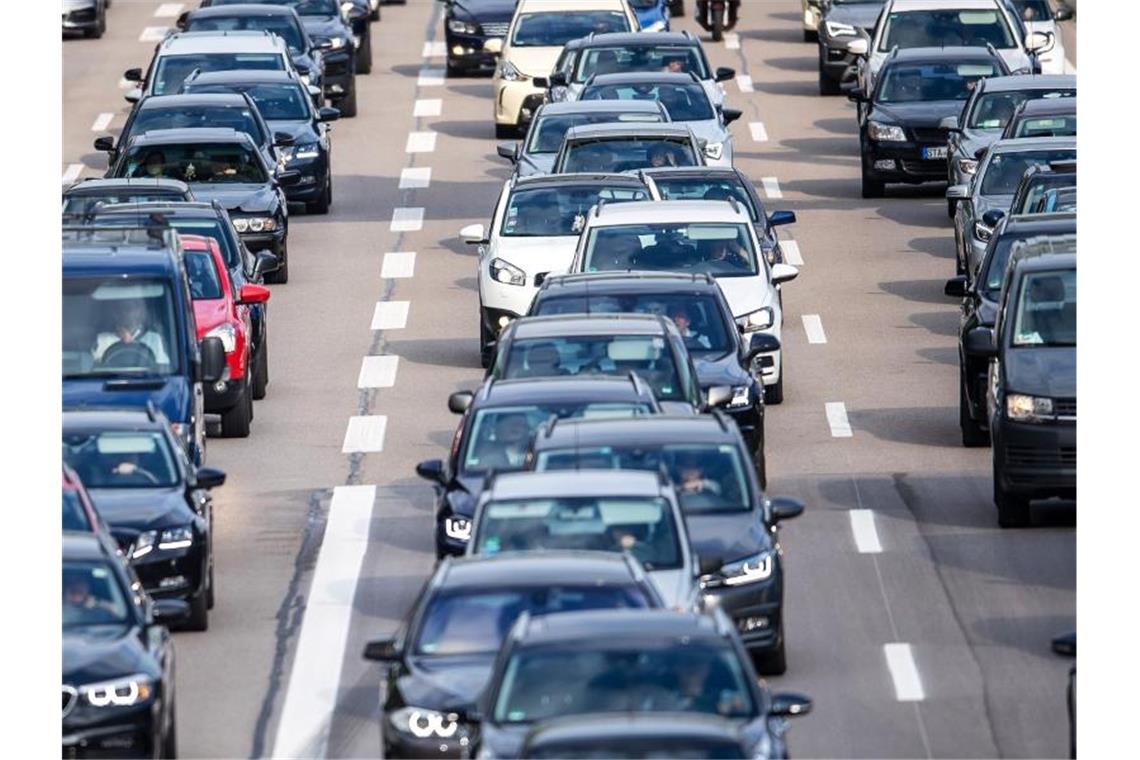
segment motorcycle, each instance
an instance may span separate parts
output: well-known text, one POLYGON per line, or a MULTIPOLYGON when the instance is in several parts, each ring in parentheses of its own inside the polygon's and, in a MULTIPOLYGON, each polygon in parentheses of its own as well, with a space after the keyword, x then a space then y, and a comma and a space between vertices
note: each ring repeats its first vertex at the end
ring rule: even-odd
POLYGON ((736 27, 741 0, 696 0, 695 18, 699 25, 707 31, 711 32, 713 41, 719 42, 723 40, 723 32, 736 27))

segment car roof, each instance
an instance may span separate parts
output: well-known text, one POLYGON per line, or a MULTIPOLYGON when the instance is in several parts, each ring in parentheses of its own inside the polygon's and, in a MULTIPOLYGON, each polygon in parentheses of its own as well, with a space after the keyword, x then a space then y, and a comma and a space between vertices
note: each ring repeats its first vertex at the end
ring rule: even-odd
POLYGON ((516 14, 524 12, 566 12, 578 10, 624 10, 626 6, 625 0, 519 0, 516 9, 516 14))
POLYGON ((662 495, 663 487, 657 472, 603 470, 589 471, 587 477, 580 471, 520 472, 503 473, 495 476, 489 488, 484 492, 491 501, 522 499, 592 497, 640 497, 655 498, 662 495))
POLYGON ((603 100, 580 100, 556 102, 544 104, 541 111, 542 115, 557 115, 587 113, 648 113, 657 114, 661 113, 661 104, 655 100, 603 100))
POLYGON ((103 408, 83 409, 64 409, 62 417, 62 427, 64 434, 84 432, 94 432, 106 430, 123 431, 162 431, 164 424, 160 417, 152 416, 146 409, 128 408, 103 408))
POLYGON ((516 340, 580 336, 613 335, 660 335, 667 331, 671 322, 660 316, 648 314, 618 314, 598 315, 573 314, 545 316, 525 317, 513 321, 508 327, 516 340))
POLYGON ((175 271, 176 257, 181 255, 180 242, 172 230, 159 227, 161 234, 149 238, 149 232, 143 224, 117 227, 113 230, 102 230, 95 224, 65 225, 63 230, 62 261, 65 276, 82 276, 88 274, 121 274, 125 270, 131 274, 169 276, 175 271), (83 236, 78 239, 67 239, 68 232, 83 236), (100 231, 109 233, 100 237, 100 231))
POLYGON ((190 190, 187 184, 179 180, 164 178, 139 177, 141 178, 89 178, 72 185, 62 192, 64 196, 88 195, 100 195, 118 190, 133 189, 168 192, 172 195, 184 195, 190 190))
POLYGON ((526 743, 529 747, 566 742, 608 740, 625 738, 678 739, 695 739, 740 743, 740 729, 738 724, 717 715, 688 712, 658 712, 636 713, 619 713, 581 714, 564 716, 539 723, 532 730, 526 743))
POLYGON ((891 6, 892 12, 899 11, 954 9, 988 9, 998 7, 999 3, 995 0, 895 0, 891 6))
POLYGON ((710 415, 680 416, 666 415, 653 415, 627 419, 558 420, 544 427, 533 443, 535 450, 576 448, 582 446, 615 445, 619 446, 638 445, 662 445, 677 443, 735 444, 737 440, 725 419, 710 415))
POLYGON ((581 47, 603 46, 608 47, 634 47, 685 46, 700 47, 699 39, 687 32, 656 32, 648 35, 642 32, 611 32, 602 34, 592 34, 575 42, 581 47))
POLYGON ((489 556, 479 555, 451 560, 441 575, 439 586, 443 589, 501 587, 538 586, 545 587, 562 584, 629 584, 637 579, 623 555, 616 553, 581 551, 549 551, 540 553, 526 553, 489 556))
POLYGON ((1077 237, 1074 233, 1065 235, 1043 235, 1016 242, 1010 253, 1009 267, 1018 271, 1026 270, 1031 271, 1065 269, 1076 268, 1077 237))
POLYGON ((566 173, 564 174, 539 174, 516 178, 514 182, 514 189, 566 186, 571 185, 605 186, 620 185, 626 185, 637 188, 645 189, 645 184, 636 174, 618 173, 566 173))
POLYGON ((659 201, 647 200, 608 204, 598 209, 589 222, 590 226, 603 226, 627 224, 674 222, 683 221, 689 223, 714 222, 752 224, 746 206, 726 200, 665 200, 659 201))
POLYGON ((985 47, 975 46, 927 47, 900 48, 896 50, 889 60, 893 63, 902 62, 981 60, 1001 60, 996 53, 985 47))
POLYGON ((285 47, 284 41, 279 37, 266 31, 256 30, 235 30, 233 31, 213 31, 179 32, 167 37, 160 45, 159 55, 207 54, 214 53, 267 53, 282 52, 285 47))
MULTIPOLYGON (((290 72, 283 70, 255 69, 228 69, 224 70, 197 73, 192 81, 188 83, 191 87, 196 86, 214 84, 247 83, 296 83, 297 81, 290 72)), ((275 7, 273 6, 259 6, 263 7, 275 7)))
POLYGON ((745 178, 737 167, 727 166, 705 166, 675 167, 660 167, 646 168, 638 170, 653 178, 686 177, 732 177, 743 182, 745 178))
POLYGON ((282 4, 254 3, 242 3, 238 4, 228 4, 196 8, 190 12, 190 19, 202 18, 262 15, 267 16, 291 16, 295 14, 294 7, 282 4))
POLYGON ((1013 138, 999 140, 993 143, 990 149, 991 153, 1002 153, 1049 149, 1077 149, 1077 141, 1075 137, 1028 137, 1026 138, 1013 138))
POLYGON ((1002 234, 1022 236, 1030 234, 1053 234, 1076 233, 1076 213, 1055 213, 1016 215, 1007 218, 1002 234))
POLYGON ((986 92, 995 92, 1037 90, 1070 89, 1076 89, 1076 75, 1040 75, 1018 74, 1004 76, 983 78, 980 83, 981 88, 986 92))
POLYGON ((131 138, 130 146, 161 144, 162 145, 196 143, 242 143, 251 149, 255 147, 249 135, 231 128, 203 127, 189 128, 159 129, 146 131, 131 138))
POLYGON ((607 640, 633 638, 652 640, 659 642, 683 638, 707 640, 728 638, 727 632, 717 631, 717 621, 710 616, 666 610, 594 610, 559 613, 555 615, 529 617, 520 627, 519 638, 524 646, 550 644, 568 641, 588 641, 604 647, 607 640))
POLYGON ((247 107, 249 103, 244 95, 234 92, 225 93, 200 93, 176 94, 146 97, 138 105, 139 110, 160 110, 199 106, 238 106, 247 107))
POLYGON ((690 128, 684 123, 663 122, 612 122, 608 123, 578 125, 571 127, 563 138, 568 141, 579 139, 587 139, 612 136, 619 137, 633 135, 649 137, 690 137, 692 133, 690 128))
POLYGON ((689 73, 656 71, 632 71, 601 74, 594 75, 589 82, 593 85, 602 85, 651 82, 657 83, 688 84, 692 85, 699 84, 699 80, 689 73))
POLYGON ((121 216, 130 215, 168 214, 173 217, 210 218, 221 218, 221 209, 208 202, 198 201, 182 201, 172 202, 152 201, 143 203, 118 204, 102 208, 96 212, 96 216, 109 215, 121 216))
POLYGON ((562 274, 546 277, 542 291, 553 297, 575 294, 598 295, 621 293, 678 293, 711 292, 720 290, 714 277, 707 273, 689 273, 662 271, 640 272, 617 272, 605 271, 562 274))
POLYGON ((99 538, 94 532, 64 531, 62 535, 62 561, 92 561, 105 560, 109 558, 101 543, 99 538))
POLYGON ((1024 101, 1019 107, 1018 115, 1023 117, 1041 115, 1075 113, 1077 109, 1076 98, 1071 96, 1066 98, 1035 98, 1024 101))
POLYGON ((522 378, 486 381, 476 394, 476 403, 481 407, 492 407, 531 403, 547 403, 572 400, 585 402, 628 401, 648 401, 653 398, 651 389, 638 379, 609 375, 583 375, 576 377, 534 378, 522 378))

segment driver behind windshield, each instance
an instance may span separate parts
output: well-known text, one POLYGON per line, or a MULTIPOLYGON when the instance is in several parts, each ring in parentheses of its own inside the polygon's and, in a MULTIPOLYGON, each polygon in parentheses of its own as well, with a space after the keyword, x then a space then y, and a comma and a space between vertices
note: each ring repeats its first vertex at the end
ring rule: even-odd
POLYGON ((152 364, 165 365, 170 364, 163 336, 149 326, 149 312, 145 301, 140 298, 127 298, 115 303, 112 329, 98 333, 93 354, 95 361, 112 366, 118 364, 116 357, 129 356, 124 366, 148 366, 152 364), (140 353, 144 356, 138 359, 140 353))

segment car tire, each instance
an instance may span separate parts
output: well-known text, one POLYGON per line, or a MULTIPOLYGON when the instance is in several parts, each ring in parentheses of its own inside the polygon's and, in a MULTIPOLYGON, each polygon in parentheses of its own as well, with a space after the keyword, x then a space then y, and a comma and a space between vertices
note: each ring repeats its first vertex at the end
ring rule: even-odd
POLYGON ((221 437, 228 438, 241 438, 248 437, 250 433, 250 424, 252 420, 252 387, 248 382, 244 391, 236 404, 221 415, 221 437))
POLYGON ((752 658, 757 671, 761 675, 781 675, 785 673, 787 668, 785 643, 783 633, 783 627, 781 622, 779 644, 773 649, 754 652, 752 658))
POLYGON ((97 23, 94 28, 85 32, 85 36, 90 39, 98 39, 102 38, 106 30, 106 20, 105 9, 98 16, 97 23))
POLYGON ((882 198, 885 193, 885 183, 881 181, 876 180, 869 175, 864 166, 862 173, 861 193, 863 198, 867 199, 878 198, 882 198))
POLYGON ((669 9, 671 18, 680 18, 684 17, 685 13, 684 0, 670 0, 669 9))
POLYGON ((756 456, 757 474, 762 490, 766 491, 768 485, 766 463, 766 455, 764 449, 764 445, 762 440, 756 456))
POLYGON ((948 200, 947 205, 948 216, 952 221, 955 217, 956 213, 956 201, 952 200, 948 200))
POLYGON ((780 355, 781 361, 779 381, 772 385, 763 385, 764 393, 764 401, 765 405, 778 405, 784 402, 784 381, 786 373, 786 357, 781 351, 780 355))
POLYGON ((336 103, 336 107, 341 111, 342 116, 349 118, 356 117, 358 112, 357 101, 357 94, 355 80, 353 78, 349 93, 343 98, 336 103))
POLYGON ((967 379, 961 371, 959 388, 960 396, 960 426, 963 446, 969 448, 982 447, 989 444, 989 434, 978 422, 971 417, 966 388, 967 379))
POLYGON ((803 29, 803 42, 818 42, 818 31, 815 30, 803 29))
POLYGON ((207 598, 207 609, 212 610, 215 606, 215 584, 214 566, 212 554, 212 541, 211 543, 209 566, 207 573, 208 583, 206 596, 207 598))
POLYGON ((162 740, 161 757, 165 759, 172 759, 177 758, 177 734, 176 705, 172 699, 171 702, 170 713, 171 717, 162 740))
POLYGON ((1001 528, 1027 527, 1030 523, 1030 506, 1029 499, 1009 492, 1002 487, 995 460, 993 469, 994 483, 994 501, 998 514, 998 523, 1001 528))
POLYGON ((839 95, 842 91, 839 84, 826 75, 821 65, 819 70, 818 77, 819 94, 822 96, 828 96, 839 95))
POLYGON ((495 131, 496 139, 503 140, 513 139, 517 137, 519 130, 517 126, 510 125, 496 124, 495 127, 495 131))
POLYGON ((366 75, 371 73, 373 60, 372 55, 372 50, 371 31, 365 33, 365 42, 357 56, 356 63, 356 73, 366 75))
POLYGON ((287 243, 283 243, 280 249, 275 252, 279 261, 278 267, 271 272, 267 272, 264 276, 264 281, 268 284, 287 284, 289 276, 289 265, 288 258, 287 243))
POLYGON ((252 395, 253 399, 258 400, 264 399, 267 394, 267 387, 269 383, 268 352, 268 341, 266 336, 263 336, 263 341, 255 361, 251 379, 252 381, 252 395))
POLYGON ((312 214, 324 215, 329 213, 332 200, 331 172, 325 189, 318 200, 306 204, 306 212, 312 214))
POLYGON ((489 368, 493 360, 494 349, 493 344, 493 337, 485 325, 481 313, 480 316, 480 359, 481 367, 485 369, 489 368))
POLYGON ((190 631, 205 632, 208 628, 209 620, 208 601, 206 593, 203 591, 190 600, 190 615, 183 629, 190 631))

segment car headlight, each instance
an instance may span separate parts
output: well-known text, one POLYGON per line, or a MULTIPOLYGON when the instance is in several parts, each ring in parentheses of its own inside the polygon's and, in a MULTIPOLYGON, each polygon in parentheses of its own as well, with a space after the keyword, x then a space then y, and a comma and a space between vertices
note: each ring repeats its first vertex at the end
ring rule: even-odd
POLYGON ((774 323, 774 310, 770 307, 762 307, 762 308, 750 313, 736 319, 737 324, 744 333, 754 332, 770 328, 774 323))
POLYGON ((276 227, 276 220, 271 217, 237 217, 232 220, 235 228, 239 233, 254 232, 273 231, 276 227))
POLYGON ((526 285, 526 274, 522 270, 507 262, 499 258, 493 258, 489 264, 489 269, 492 279, 499 283, 520 286, 526 285))
POLYGON ((156 550, 163 551, 177 550, 187 548, 193 544, 194 540, 193 529, 189 526, 185 526, 161 531, 147 531, 140 534, 131 548, 130 559, 140 559, 156 550))
POLYGON ((330 38, 329 37, 330 47, 331 50, 338 50, 346 46, 347 42, 346 38, 340 37, 334 37, 330 38))
POLYGON ((662 32, 666 30, 666 21, 662 19, 652 23, 648 26, 642 29, 643 32, 662 32))
POLYGON ((227 323, 223 323, 208 332, 206 337, 215 337, 220 339, 226 353, 231 353, 235 351, 236 347, 236 332, 232 324, 227 323))
POLYGON ((1031 396, 1022 394, 1008 394, 1006 398, 1006 411, 1008 419, 1024 422, 1041 422, 1053 420, 1054 415, 1054 407, 1052 398, 1031 396))
POLYGON ((282 147, 278 149, 281 159, 286 163, 299 160, 308 160, 316 158, 320 155, 319 147, 319 143, 311 143, 299 145, 282 147))
POLYGON ((151 697, 153 690, 152 681, 148 676, 141 674, 136 674, 119 679, 81 686, 78 690, 89 705, 99 708, 114 706, 129 706, 144 702, 151 697))
POLYGON ((724 143, 708 143, 705 147, 704 152, 707 157, 713 160, 719 160, 723 157, 724 149, 724 143))
POLYGON ((310 74, 301 74, 300 78, 305 87, 308 87, 311 83, 310 74))
POLYGON ((460 541, 469 541, 472 528, 470 519, 458 517, 447 517, 444 523, 445 533, 449 538, 460 541))
POLYGON ((971 175, 975 174, 978 167, 978 161, 974 159, 960 158, 957 161, 957 167, 963 174, 971 175))
POLYGON ((774 569, 774 556, 772 552, 766 551, 753 556, 724 565, 719 572, 723 585, 730 586, 737 586, 766 580, 771 577, 774 569))
POLYGON ((733 397, 727 408, 743 408, 750 405, 750 385, 733 386, 733 397))
POLYGON ((993 229, 987 226, 981 221, 974 222, 974 234, 977 239, 982 242, 988 242, 991 238, 993 233, 993 229))
POLYGON ((896 125, 888 125, 873 121, 868 121, 868 135, 870 139, 877 141, 906 141, 906 136, 902 128, 896 125))
POLYGON ((498 67, 498 74, 500 78, 506 81, 523 81, 528 79, 513 63, 501 58, 498 67))
POLYGON ((453 19, 448 22, 448 29, 453 33, 473 35, 478 34, 479 30, 479 26, 475 23, 463 21, 458 19, 453 19))
POLYGON ((458 715, 454 713, 445 714, 438 711, 412 706, 407 706, 393 712, 389 717, 389 722, 393 728, 400 732, 424 739, 435 737, 447 739, 455 735, 459 727, 458 715))
POLYGON ((851 25, 828 20, 824 22, 827 35, 831 37, 849 36, 853 36, 857 34, 856 29, 851 25))

